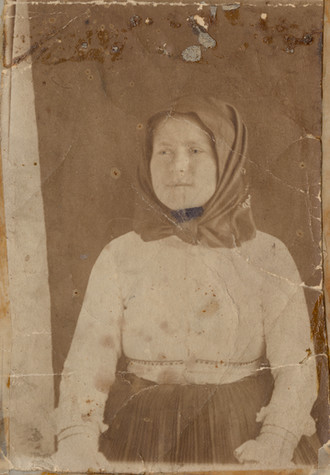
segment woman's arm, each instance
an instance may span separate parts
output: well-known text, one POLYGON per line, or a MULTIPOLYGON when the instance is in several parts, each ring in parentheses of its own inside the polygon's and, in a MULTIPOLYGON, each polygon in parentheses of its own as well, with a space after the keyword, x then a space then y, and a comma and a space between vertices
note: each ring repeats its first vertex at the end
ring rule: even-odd
MULTIPOLYGON (((56 412, 59 453, 57 460, 63 469, 67 469, 67 464, 72 464, 75 458, 85 460, 93 460, 93 456, 98 450, 98 437, 103 428, 103 412, 109 389, 114 380, 117 361, 121 351, 121 343, 120 326, 123 309, 118 277, 110 244, 101 253, 94 266, 90 276, 83 304, 69 353, 65 363, 60 386, 60 401, 56 412)), ((82 467, 87 470, 91 465, 82 467)))
POLYGON ((251 441, 239 448, 237 453, 240 461, 248 461, 252 456, 254 451, 259 454, 259 461, 266 463, 276 462, 280 464, 290 463, 302 435, 312 435, 315 431, 315 424, 310 414, 317 395, 317 388, 316 365, 307 307, 302 283, 295 264, 289 252, 283 243, 274 239, 274 244, 260 267, 264 275, 265 286, 263 292, 264 318, 264 330, 267 356, 274 379, 274 389, 270 403, 259 412, 257 420, 262 423, 261 433, 256 441, 251 441))

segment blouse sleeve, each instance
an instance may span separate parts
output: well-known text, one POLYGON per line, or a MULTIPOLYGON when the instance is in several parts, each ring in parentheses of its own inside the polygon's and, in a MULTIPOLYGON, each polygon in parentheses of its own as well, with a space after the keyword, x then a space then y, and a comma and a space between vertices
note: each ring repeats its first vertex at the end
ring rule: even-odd
POLYGON ((85 435, 96 442, 103 427, 102 421, 104 408, 110 385, 114 382, 117 361, 121 351, 120 322, 123 309, 118 277, 110 244, 102 251, 93 268, 90 276, 86 292, 69 353, 64 366, 60 387, 60 398, 59 405, 56 411, 58 443, 74 435, 80 437, 85 435))
POLYGON ((312 435, 315 431, 315 424, 310 413, 317 396, 317 386, 316 365, 307 307, 302 282, 294 262, 288 250, 282 242, 274 240, 263 269, 265 277, 264 298, 264 308, 265 312, 264 325, 267 358, 269 362, 274 379, 274 389, 270 403, 259 412, 257 420, 263 423, 261 433, 270 432, 278 435, 282 432, 287 439, 291 438, 297 445, 302 435, 312 435))

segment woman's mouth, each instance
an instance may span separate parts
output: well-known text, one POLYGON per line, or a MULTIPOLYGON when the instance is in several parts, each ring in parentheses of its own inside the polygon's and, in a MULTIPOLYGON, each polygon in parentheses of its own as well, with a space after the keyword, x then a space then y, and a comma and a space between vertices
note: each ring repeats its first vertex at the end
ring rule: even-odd
POLYGON ((168 187, 190 187, 194 185, 190 183, 175 183, 166 185, 168 187))

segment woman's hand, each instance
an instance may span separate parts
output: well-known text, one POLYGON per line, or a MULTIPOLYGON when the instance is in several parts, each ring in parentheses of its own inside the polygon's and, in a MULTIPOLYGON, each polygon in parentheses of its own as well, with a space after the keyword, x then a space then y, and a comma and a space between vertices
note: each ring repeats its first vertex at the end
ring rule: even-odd
POLYGON ((284 438, 279 435, 270 433, 262 433, 254 440, 250 440, 244 443, 234 451, 234 455, 240 463, 246 463, 257 464, 263 466, 270 466, 273 468, 289 468, 295 465, 292 462, 293 454, 296 444, 291 441, 284 438))
POLYGON ((108 472, 107 467, 109 466, 109 462, 102 453, 98 451, 98 437, 90 437, 89 434, 80 434, 78 435, 73 435, 61 441, 57 452, 54 456, 54 463, 56 471, 62 471, 79 472, 84 473, 88 471, 95 472, 108 472))

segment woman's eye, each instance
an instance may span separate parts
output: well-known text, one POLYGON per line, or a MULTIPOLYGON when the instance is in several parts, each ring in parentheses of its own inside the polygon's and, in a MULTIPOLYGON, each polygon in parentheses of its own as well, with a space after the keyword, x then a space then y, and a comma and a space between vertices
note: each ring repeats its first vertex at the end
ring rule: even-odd
POLYGON ((159 155, 166 156, 170 155, 171 151, 170 153, 170 150, 167 150, 163 149, 165 150, 160 150, 158 153, 159 155))
POLYGON ((191 148, 190 151, 190 153, 194 154, 198 154, 202 153, 202 150, 197 148, 191 148))

